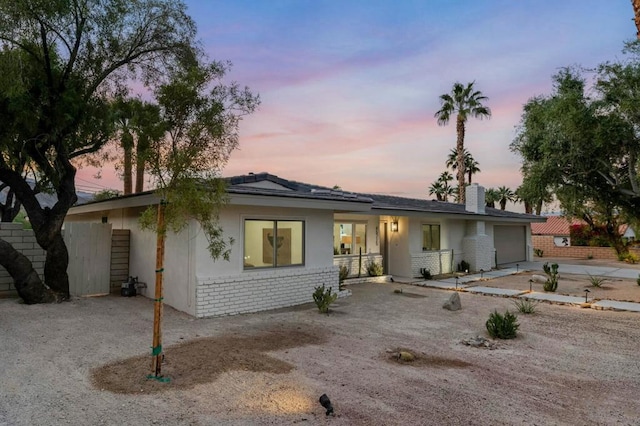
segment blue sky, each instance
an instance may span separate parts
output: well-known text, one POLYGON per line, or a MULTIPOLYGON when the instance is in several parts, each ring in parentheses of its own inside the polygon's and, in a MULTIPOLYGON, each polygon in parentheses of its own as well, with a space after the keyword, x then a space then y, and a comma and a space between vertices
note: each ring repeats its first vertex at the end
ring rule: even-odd
MULTIPOLYGON (((455 146, 455 125, 438 127, 433 115, 439 108, 438 96, 449 91, 455 81, 472 82, 487 96, 494 116, 489 120, 468 122, 465 145, 480 164, 481 172, 473 179, 490 188, 505 185, 515 189, 521 182, 519 159, 507 149, 514 136, 524 103, 533 96, 551 92, 551 77, 560 67, 579 64, 588 67, 621 57, 622 43, 635 37, 632 6, 629 0, 465 0, 381 1, 233 0, 189 0, 188 11, 196 20, 204 48, 212 59, 232 61, 230 78, 260 94, 262 103, 258 111, 243 120, 240 130, 240 150, 235 152, 225 170, 225 176, 266 171, 289 179, 330 186, 337 184, 346 190, 395 194, 429 199, 428 187, 443 170, 448 151, 455 146)), ((101 185, 122 187, 106 170, 101 185)))

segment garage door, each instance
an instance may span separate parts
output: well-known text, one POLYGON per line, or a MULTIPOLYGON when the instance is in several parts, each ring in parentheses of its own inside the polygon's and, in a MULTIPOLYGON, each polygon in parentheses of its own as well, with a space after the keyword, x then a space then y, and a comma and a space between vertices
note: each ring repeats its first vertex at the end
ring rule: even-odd
POLYGON ((526 260, 526 226, 494 226, 494 246, 497 252, 497 263, 500 264, 524 261, 526 260))

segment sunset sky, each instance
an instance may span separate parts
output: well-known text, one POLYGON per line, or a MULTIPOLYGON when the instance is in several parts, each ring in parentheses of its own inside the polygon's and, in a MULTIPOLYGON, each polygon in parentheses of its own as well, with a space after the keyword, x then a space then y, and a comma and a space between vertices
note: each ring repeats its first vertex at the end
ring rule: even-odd
MULTIPOLYGON (((428 187, 445 168, 446 155, 455 145, 455 122, 439 128, 433 115, 439 108, 439 95, 449 92, 454 82, 474 82, 487 97, 493 115, 490 120, 468 122, 465 143, 483 170, 473 179, 486 187, 508 186, 515 190, 521 182, 519 159, 508 150, 524 104, 530 97, 551 92, 551 76, 562 67, 572 65, 592 66, 621 57, 623 42, 636 36, 630 0, 388 0, 232 0, 188 0, 189 13, 196 19, 202 41, 211 58, 233 62, 230 78, 260 94, 262 103, 258 111, 243 120, 240 130, 240 146, 225 169, 225 176, 266 171, 287 179, 328 186, 339 185, 345 190, 428 198, 428 187)), ((79 172, 79 188, 123 187, 110 167, 104 167, 102 180, 92 180, 93 169, 79 172)))

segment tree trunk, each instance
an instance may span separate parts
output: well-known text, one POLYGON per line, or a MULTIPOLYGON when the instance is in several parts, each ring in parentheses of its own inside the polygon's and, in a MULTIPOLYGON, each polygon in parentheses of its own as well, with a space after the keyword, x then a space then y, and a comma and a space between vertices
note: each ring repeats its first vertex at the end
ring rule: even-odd
POLYGON ((147 136, 140 136, 138 139, 138 143, 136 147, 136 170, 135 189, 135 193, 139 193, 144 191, 144 174, 146 162, 145 159, 146 152, 149 148, 149 144, 147 136))
POLYGON ((50 289, 45 286, 36 272, 33 268, 30 260, 21 253, 16 250, 12 245, 5 241, 0 239, 0 265, 5 268, 14 281, 14 285, 19 295, 26 304, 49 303, 63 299, 50 289))
POLYGON ((541 212, 543 204, 543 200, 541 199, 539 199, 536 204, 536 215, 541 215, 541 212))
POLYGON ((4 204, 0 204, 0 222, 11 223, 19 213, 21 206, 19 200, 15 199, 13 190, 9 189, 6 195, 4 204))
POLYGON ((127 131, 123 133, 121 140, 121 145, 123 149, 124 153, 123 167, 124 195, 132 194, 132 162, 133 140, 133 136, 127 131))
POLYGON ((466 200, 465 187, 465 176, 466 172, 464 158, 464 148, 465 126, 464 120, 459 114, 456 121, 457 139, 456 145, 457 157, 457 169, 458 191, 458 202, 461 204, 465 204, 466 200))
POLYGON ((532 214, 532 206, 530 202, 526 201, 524 201, 525 213, 530 214, 532 214))
POLYGON ((57 293, 64 299, 69 299, 69 279, 67 269, 69 262, 69 257, 67 248, 65 244, 60 229, 53 237, 46 249, 46 257, 44 271, 45 282, 51 289, 57 293))
POLYGON ((632 4, 634 11, 634 18, 635 24, 637 31, 637 37, 640 41, 640 0, 632 0, 632 4))

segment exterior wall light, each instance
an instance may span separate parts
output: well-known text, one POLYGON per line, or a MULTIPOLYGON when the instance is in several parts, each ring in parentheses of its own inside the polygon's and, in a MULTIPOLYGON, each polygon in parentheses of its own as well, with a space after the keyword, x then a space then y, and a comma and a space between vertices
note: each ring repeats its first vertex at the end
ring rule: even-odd
POLYGON ((392 221, 391 224, 391 231, 394 232, 398 232, 399 227, 398 226, 398 221, 392 221))

